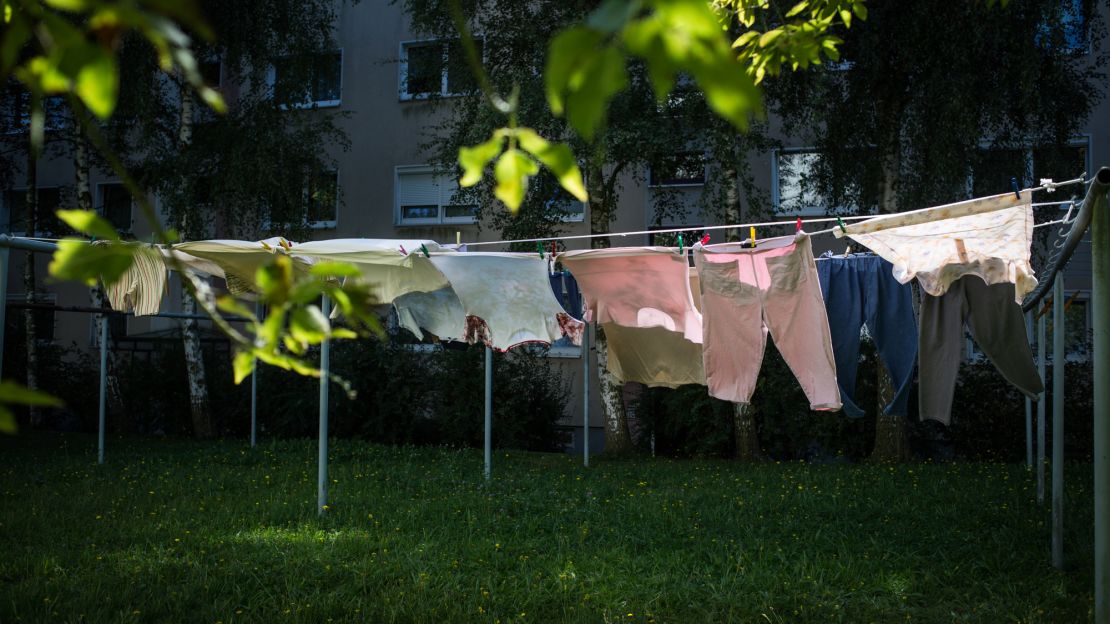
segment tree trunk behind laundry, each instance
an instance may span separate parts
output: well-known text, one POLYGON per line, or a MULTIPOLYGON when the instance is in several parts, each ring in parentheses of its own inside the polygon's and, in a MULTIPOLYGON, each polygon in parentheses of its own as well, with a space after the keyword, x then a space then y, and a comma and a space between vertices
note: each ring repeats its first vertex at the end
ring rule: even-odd
MULTIPOLYGON (((81 210, 92 211, 94 207, 90 181, 90 172, 88 142, 80 123, 74 122, 74 152, 75 184, 77 208, 81 210)), ((120 368, 118 354, 110 348, 109 342, 107 370, 108 402, 111 413, 121 415, 125 413, 118 373, 120 368)), ((110 308, 102 286, 99 284, 89 290, 90 306, 96 308, 110 308)), ((98 349, 101 335, 99 331, 94 331, 94 344, 98 349)))
MULTIPOLYGON (((28 131, 27 163, 26 218, 25 234, 29 237, 36 236, 36 216, 38 204, 37 169, 38 154, 31 140, 32 133, 28 131)), ((26 386, 33 390, 38 388, 37 374, 38 362, 35 310, 27 307, 24 312, 25 343, 26 349, 26 386)), ((26 303, 34 303, 36 298, 36 277, 35 254, 27 251, 24 269, 24 286, 26 303)), ((29 409, 29 420, 32 428, 42 425, 43 413, 41 408, 31 405, 29 409)), ((33 113, 29 113, 29 118, 33 117, 33 113)))
POLYGON ((762 460, 762 454, 758 437, 758 432, 753 411, 750 404, 734 403, 733 410, 735 453, 735 458, 740 461, 749 462, 762 460))
MULTIPOLYGON (((871 457, 873 461, 900 462, 909 459, 907 419, 904 415, 888 416, 882 412, 894 397, 893 381, 885 365, 880 359, 876 367, 877 404, 875 408, 877 414, 875 443, 871 457)), ((898 211, 898 178, 900 166, 900 147, 897 129, 886 144, 881 164, 880 192, 879 201, 882 212, 891 213, 898 211)))
MULTIPOLYGON (((605 439, 604 454, 609 455, 629 455, 634 451, 627 418, 627 414, 623 400, 622 384, 616 380, 607 367, 607 339, 601 325, 596 324, 595 345, 598 374, 598 384, 604 410, 604 431, 605 439)), ((606 200, 607 196, 602 160, 599 155, 590 160, 586 177, 588 185, 591 233, 603 233, 607 231, 611 220, 611 204, 606 200)), ((600 237, 591 240, 591 246, 595 248, 609 247, 607 238, 600 237)))
MULTIPOLYGON (((184 319, 182 325, 183 348, 190 396, 190 406, 194 437, 198 439, 207 439, 213 435, 205 368, 197 321, 193 319, 184 319)), ((183 149, 191 142, 194 111, 194 95, 187 85, 181 85, 181 115, 178 139, 179 144, 183 149)), ((195 314, 197 309, 196 302, 187 289, 183 287, 181 310, 187 314, 195 314)), ((189 219, 184 215, 177 227, 183 236, 189 237, 189 219)))

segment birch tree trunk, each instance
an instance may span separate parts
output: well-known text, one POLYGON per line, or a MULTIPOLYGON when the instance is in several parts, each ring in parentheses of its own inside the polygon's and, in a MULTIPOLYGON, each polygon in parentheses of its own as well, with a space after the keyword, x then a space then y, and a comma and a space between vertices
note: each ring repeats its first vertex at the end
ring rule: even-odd
POLYGON ((735 455, 735 459, 746 462, 752 462, 762 460, 762 454, 754 414, 749 404, 733 403, 733 410, 735 455))
MULTIPOLYGON (((197 323, 196 319, 185 319, 182 324, 183 347, 190 397, 190 409, 195 439, 206 439, 213 436, 205 367, 197 323)), ((181 87, 181 115, 178 141, 182 150, 191 143, 195 102, 193 94, 184 83, 181 87)), ((182 311, 187 314, 195 314, 197 309, 196 302, 186 289, 182 287, 182 311)), ((188 220, 184 215, 176 226, 183 236, 189 237, 188 220)))
MULTIPOLYGON (((36 221, 38 202, 37 173, 37 155, 33 146, 30 142, 30 132, 28 132, 26 208, 26 236, 33 238, 36 234, 36 221)), ((36 321, 33 308, 26 308, 24 312, 24 322, 26 353, 26 386, 32 390, 38 389, 37 376, 38 358, 36 321)), ((36 277, 35 254, 27 251, 24 269, 24 286, 26 303, 34 303, 36 298, 36 277)), ((31 405, 29 409, 29 423, 31 427, 42 426, 43 412, 39 407, 31 405)))
MULTIPOLYGON (((878 359, 876 369, 877 406, 876 437, 871 460, 883 462, 900 462, 909 459, 909 449, 907 433, 907 418, 903 415, 889 416, 883 413, 883 408, 893 399, 894 393, 893 382, 885 365, 878 359)), ((897 135, 887 143, 881 162, 880 210, 885 213, 898 212, 897 183, 900 166, 900 147, 897 135)))
MULTIPOLYGON (((92 211, 94 207, 90 181, 88 150, 88 143, 79 123, 75 123, 74 150, 75 184, 77 208, 81 210, 92 211)), ((119 368, 118 355, 109 348, 106 374, 108 389, 108 402, 111 413, 120 415, 125 413, 118 373, 119 368)), ((96 308, 105 308, 110 307, 101 285, 99 284, 89 289, 90 306, 96 308)), ((101 332, 95 331, 94 345, 99 348, 101 332)))
MULTIPOLYGON (((601 325, 596 324, 595 344, 600 394, 604 410, 605 428, 605 440, 604 455, 628 455, 634 451, 623 398, 622 384, 617 381, 607 368, 607 340, 601 325)), ((610 220, 610 207, 606 197, 603 173, 599 158, 595 157, 588 166, 587 178, 590 212, 591 233, 603 233, 607 231, 610 220)), ((596 248, 609 246, 606 237, 592 239, 591 245, 596 248)))

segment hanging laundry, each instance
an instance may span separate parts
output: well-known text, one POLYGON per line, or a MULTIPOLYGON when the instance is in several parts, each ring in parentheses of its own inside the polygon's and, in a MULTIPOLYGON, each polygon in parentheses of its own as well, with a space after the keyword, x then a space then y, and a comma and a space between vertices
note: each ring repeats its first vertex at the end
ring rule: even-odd
MULTIPOLYGON (((299 246, 280 237, 274 237, 260 241, 210 240, 181 243, 173 246, 173 251, 184 254, 183 258, 192 257, 207 261, 219 267, 219 271, 222 275, 209 271, 204 272, 224 278, 231 293, 237 296, 249 295, 256 292, 255 281, 257 270, 271 262, 275 254, 286 253, 299 246)), ((305 256, 293 263, 294 271, 300 274, 307 274, 310 264, 315 261, 305 256)), ((191 267, 200 271, 200 265, 191 267)))
POLYGON ((859 356, 861 326, 865 324, 880 356, 892 378, 895 395, 883 412, 889 415, 905 415, 917 352, 917 331, 910 285, 897 282, 892 275, 892 265, 883 258, 870 254, 843 257, 822 257, 816 263, 828 319, 839 387, 845 415, 854 418, 862 417, 865 412, 853 400, 859 356))
POLYGON ((1030 261, 1033 226, 1031 192, 1023 191, 1018 199, 1013 192, 939 207, 871 219, 834 231, 838 237, 847 235, 892 263, 894 277, 904 284, 916 277, 924 290, 932 296, 942 296, 951 284, 965 275, 977 275, 989 284, 1008 282, 1015 285, 1014 295, 1018 304, 1037 284, 1030 261))
POLYGON ((578 316, 582 316, 582 302, 581 293, 574 277, 567 271, 558 271, 549 275, 549 278, 554 295, 562 307, 573 315, 578 316))
POLYGON ((742 248, 739 244, 695 245, 694 256, 701 284, 704 336, 703 357, 709 395, 737 403, 748 403, 755 388, 768 332, 803 388, 814 410, 836 410, 841 408, 829 328, 809 238, 804 232, 793 236, 769 239, 757 243, 754 248, 742 248))
POLYGON ((701 352, 701 316, 697 308, 698 300, 691 288, 692 271, 685 256, 675 254, 672 249, 664 247, 639 247, 573 251, 563 253, 561 259, 581 285, 588 317, 598 319, 606 339, 607 369, 618 381, 642 383, 649 386, 670 387, 705 383, 701 352))
POLYGON ((682 334, 668 330, 662 327, 630 328, 611 323, 601 323, 606 338, 607 352, 607 369, 618 382, 636 382, 652 387, 663 387, 674 388, 688 384, 706 385, 702 356, 702 345, 685 339, 682 334))
POLYGON ((566 335, 574 344, 580 344, 584 323, 571 317, 558 303, 551 289, 546 261, 533 254, 491 253, 432 253, 431 262, 447 279, 463 306, 466 326, 463 337, 471 344, 481 342, 502 351, 526 342, 553 342, 566 335))
POLYGON ((387 304, 406 293, 419 292, 431 293, 447 286, 447 280, 431 263, 422 250, 432 253, 446 251, 432 240, 364 239, 336 239, 301 243, 291 249, 291 256, 311 262, 322 261, 349 263, 357 267, 365 280, 372 285, 378 303, 387 304))
POLYGON ((691 342, 700 343, 702 339, 702 318, 696 308, 690 288, 689 266, 685 255, 676 255, 672 249, 664 247, 632 247, 568 251, 560 254, 560 260, 573 274, 583 293, 586 307, 585 320, 614 324, 630 328, 660 327, 680 334, 691 342))
POLYGON ((978 346, 1007 380, 1027 396, 1034 398, 1044 391, 1027 338, 1024 317, 1019 304, 1015 303, 1014 285, 1009 283, 986 284, 978 275, 967 275, 955 281, 941 298, 927 294, 922 298, 919 346, 919 383, 920 417, 949 424, 955 383, 965 347, 964 327, 965 323, 978 346))
POLYGON ((156 248, 138 245, 133 256, 133 264, 113 283, 104 285, 104 290, 112 308, 117 311, 132 312, 137 316, 157 314, 160 310, 161 301, 167 289, 167 271, 160 251, 156 248))
POLYGON ((424 339, 424 330, 430 332, 438 341, 462 341, 466 328, 466 316, 459 298, 449 286, 430 292, 411 292, 402 295, 393 300, 399 326, 408 330, 420 340, 424 339))

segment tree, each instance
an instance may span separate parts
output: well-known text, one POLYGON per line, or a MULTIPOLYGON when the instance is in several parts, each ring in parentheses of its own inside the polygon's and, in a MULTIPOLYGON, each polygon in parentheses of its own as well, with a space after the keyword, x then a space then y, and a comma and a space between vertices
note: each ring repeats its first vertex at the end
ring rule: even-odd
MULTIPOLYGON (((1104 58, 1088 58, 1083 49, 1098 49, 1105 27, 1095 22, 1090 2, 1062 3, 1052 0, 1015 0, 1002 7, 989 7, 990 3, 933 1, 872 4, 868 21, 852 29, 843 44, 845 62, 768 80, 769 99, 784 121, 786 131, 817 147, 816 165, 805 182, 833 208, 887 213, 945 203, 967 195, 970 175, 974 196, 1009 191, 1011 176, 1031 187, 1038 175, 1077 176, 1082 165, 1064 148, 1097 102, 1104 58), (1034 171, 1026 172, 1027 154, 1034 153, 1034 171)), ((897 460, 906 457, 905 418, 879 415, 874 460, 897 460)), ((880 407, 893 394, 887 372, 880 366, 880 407)))
MULTIPOLYGON (((776 73, 786 54, 797 54, 790 44, 778 50, 780 62, 765 65, 772 53, 747 55, 755 63, 749 72, 728 51, 717 21, 747 20, 744 2, 721 6, 716 16, 701 2, 617 3, 472 3, 464 12, 448 0, 409 0, 403 4, 417 32, 443 39, 466 38, 468 28, 487 35, 481 42, 485 66, 475 69, 484 98, 472 97, 439 101, 451 109, 447 120, 434 129, 424 146, 443 170, 454 173, 458 161, 464 166, 463 181, 478 182, 482 168, 499 154, 502 145, 491 140, 472 149, 464 147, 522 126, 546 136, 568 141, 575 161, 584 168, 591 234, 600 235, 611 230, 624 178, 644 181, 645 171, 688 150, 702 152, 713 167, 698 206, 705 217, 718 221, 738 222, 742 203, 761 203, 745 158, 748 149, 767 147, 767 140, 760 130, 738 135, 736 126, 749 127, 749 116, 759 112, 754 74, 776 73), (688 35, 716 65, 662 52, 672 36, 688 35), (565 80, 575 64, 584 68, 585 85, 565 80), (699 83, 684 77, 675 83, 675 68, 687 70, 699 83), (508 113, 511 128, 498 130, 508 113), (490 95, 512 93, 506 102, 490 95), (626 64, 626 54, 641 58, 626 64), (565 101, 551 94, 565 92, 565 101), (566 120, 552 112, 566 111, 566 120), (548 44, 549 35, 562 29, 548 44)), ((495 177, 461 192, 478 205, 482 223, 496 228, 506 239, 555 236, 561 232, 562 209, 572 190, 561 191, 556 182, 557 171, 539 173, 536 181, 507 212, 496 200, 505 181, 499 159, 495 177)), ((623 454, 632 450, 620 385, 606 369, 606 335, 598 328, 596 343, 601 394, 605 410, 606 453, 623 454)), ((655 201, 656 224, 668 217, 681 219, 687 207, 661 194, 655 201)), ((599 236, 590 242, 596 247, 608 247, 608 237, 599 236)))

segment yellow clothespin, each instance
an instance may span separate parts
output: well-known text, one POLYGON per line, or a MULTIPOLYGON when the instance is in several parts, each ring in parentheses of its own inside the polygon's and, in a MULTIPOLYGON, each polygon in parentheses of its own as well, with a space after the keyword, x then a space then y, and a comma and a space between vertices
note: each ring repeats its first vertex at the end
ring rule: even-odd
POLYGON ((756 240, 755 227, 750 227, 750 242, 753 247, 755 246, 756 242, 756 240))

